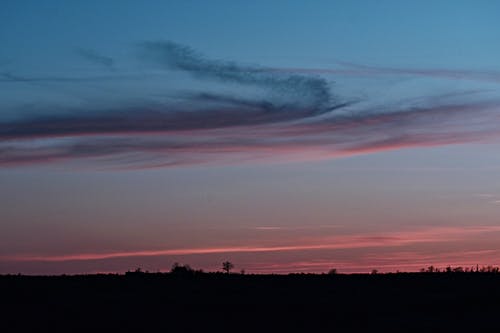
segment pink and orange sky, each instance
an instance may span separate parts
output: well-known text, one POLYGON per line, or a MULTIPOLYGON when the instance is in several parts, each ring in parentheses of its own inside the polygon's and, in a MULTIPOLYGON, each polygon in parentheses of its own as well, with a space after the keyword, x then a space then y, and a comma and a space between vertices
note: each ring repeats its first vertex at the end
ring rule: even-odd
POLYGON ((500 80, 499 5, 490 1, 420 2, 381 1, 257 2, 221 1, 210 3, 198 1, 133 3, 88 1, 79 3, 26 1, 8 1, 0 16, 0 50, 0 273, 44 274, 122 272, 139 267, 152 271, 167 271, 175 261, 206 270, 219 270, 223 261, 233 261, 236 270, 258 273, 325 272, 335 267, 340 272, 415 270, 429 266, 500 265, 500 154, 500 80))

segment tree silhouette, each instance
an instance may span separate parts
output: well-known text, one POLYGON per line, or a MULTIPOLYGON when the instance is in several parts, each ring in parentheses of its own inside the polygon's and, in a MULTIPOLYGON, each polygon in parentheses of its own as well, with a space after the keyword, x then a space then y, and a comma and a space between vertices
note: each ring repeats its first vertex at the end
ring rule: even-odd
POLYGON ((222 270, 226 272, 228 274, 230 273, 231 269, 235 268, 234 267, 234 266, 231 262, 227 261, 226 261, 222 263, 222 270))

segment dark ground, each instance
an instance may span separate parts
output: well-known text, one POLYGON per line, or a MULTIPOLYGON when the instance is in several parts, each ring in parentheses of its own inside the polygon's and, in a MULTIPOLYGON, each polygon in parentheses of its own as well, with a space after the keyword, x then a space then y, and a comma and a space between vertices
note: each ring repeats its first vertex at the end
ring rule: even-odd
POLYGON ((48 332, 53 331, 76 332, 187 332, 204 331, 263 332, 268 331, 285 332, 294 331, 315 332, 319 331, 338 332, 368 331, 385 332, 500 332, 500 274, 486 273, 404 273, 400 274, 355 275, 279 275, 199 274, 192 276, 177 276, 169 274, 98 275, 42 277, 14 276, 0 276, 0 332, 48 332))

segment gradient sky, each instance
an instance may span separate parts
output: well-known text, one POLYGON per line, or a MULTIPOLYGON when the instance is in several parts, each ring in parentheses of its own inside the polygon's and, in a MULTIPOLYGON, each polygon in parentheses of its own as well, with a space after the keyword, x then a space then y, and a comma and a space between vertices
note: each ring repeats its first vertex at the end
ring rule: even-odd
POLYGON ((335 267, 341 272, 416 270, 428 266, 500 265, 500 103, 500 2, 490 1, 163 1, 6 1, 0 15, 0 273, 40 274, 121 272, 138 267, 154 271, 168 270, 175 261, 207 270, 219 270, 222 261, 231 260, 237 269, 255 273, 323 272, 335 267))

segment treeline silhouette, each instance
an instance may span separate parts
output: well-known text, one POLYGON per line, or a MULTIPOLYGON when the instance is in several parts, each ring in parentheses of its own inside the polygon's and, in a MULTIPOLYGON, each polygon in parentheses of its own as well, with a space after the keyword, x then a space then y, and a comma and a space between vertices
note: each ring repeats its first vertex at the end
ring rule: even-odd
MULTIPOLYGON (((459 266, 454 267, 448 266, 441 268, 432 265, 425 268, 421 268, 418 272, 409 272, 401 271, 380 273, 377 269, 373 269, 370 274, 372 275, 379 274, 404 274, 427 273, 492 273, 496 274, 500 273, 500 267, 488 265, 489 266, 479 266, 479 265, 467 267, 459 266)), ((152 273, 148 271, 144 271, 140 268, 136 268, 135 270, 127 272, 124 274, 128 276, 146 274, 169 274, 182 277, 183 276, 193 276, 207 274, 217 274, 222 272, 206 272, 201 269, 194 269, 188 264, 182 264, 175 262, 172 266, 169 272, 162 273, 160 272, 152 273)), ((234 267, 234 264, 228 261, 222 262, 222 271, 229 275, 234 267)), ((339 270, 335 268, 332 268, 325 274, 332 275, 340 274, 339 270)), ((288 273, 288 275, 303 275, 305 274, 310 275, 319 274, 317 273, 288 273)), ((235 274, 246 274, 245 270, 242 270, 235 274)), ((326 273, 318 273, 322 275, 326 273)))
POLYGON ((430 266, 418 272, 380 273, 375 271, 365 274, 341 274, 336 268, 322 274, 293 273, 284 275, 274 274, 249 274, 235 269, 235 265, 222 265, 217 272, 207 272, 177 263, 167 272, 150 272, 140 269, 131 270, 123 274, 110 274, 47 276, 0 275, 0 332, 189 332, 230 330, 234 332, 318 332, 494 332, 498 330, 498 315, 500 311, 500 274, 496 266, 452 267, 437 268, 430 266))
POLYGON ((426 268, 422 268, 419 272, 430 273, 441 273, 439 272, 446 273, 500 273, 500 268, 495 266, 487 265, 489 266, 481 266, 477 265, 470 267, 464 267, 460 266, 454 267, 448 266, 443 269, 438 268, 433 266, 430 266, 426 268))

